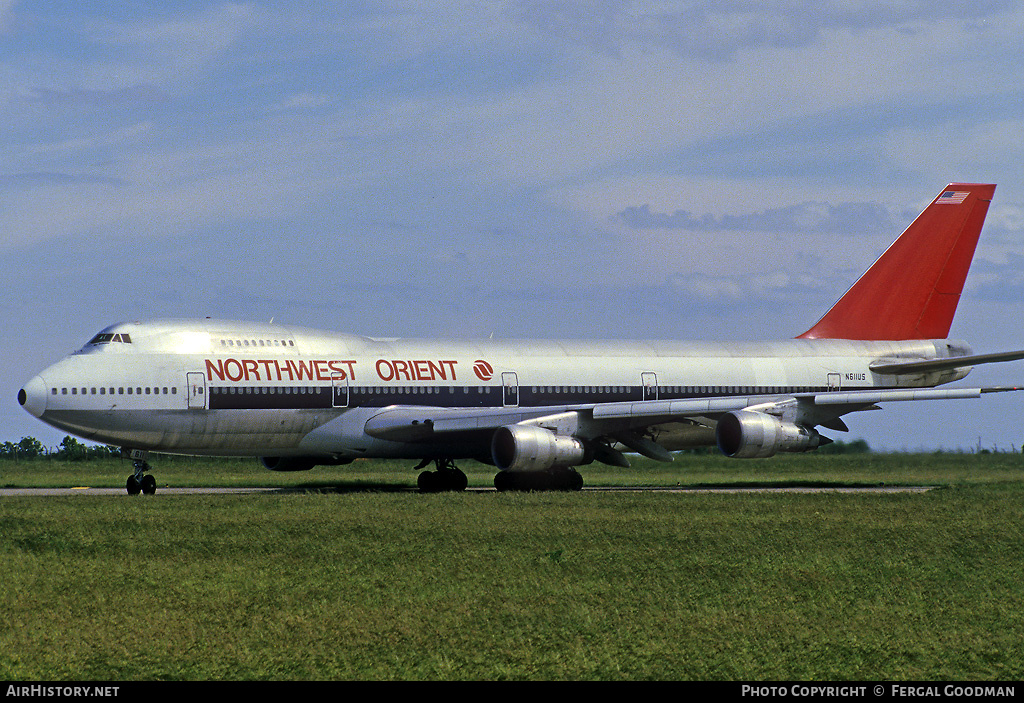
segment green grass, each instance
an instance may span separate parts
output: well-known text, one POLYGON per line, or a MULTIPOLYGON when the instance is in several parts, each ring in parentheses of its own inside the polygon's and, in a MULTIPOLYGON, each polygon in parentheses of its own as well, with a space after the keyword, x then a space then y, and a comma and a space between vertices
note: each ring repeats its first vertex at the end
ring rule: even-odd
MULTIPOLYGON (((588 486, 677 486, 808 485, 959 485, 1000 482, 1024 482, 1024 455, 1016 453, 968 454, 939 452, 932 454, 813 454, 782 455, 762 460, 736 460, 717 455, 678 455, 673 463, 662 463, 631 456, 632 468, 626 470, 597 463, 579 467, 588 486)), ((329 488, 348 490, 415 488, 417 473, 413 461, 358 461, 344 466, 320 466, 306 472, 274 472, 264 469, 256 459, 216 459, 155 455, 150 460, 159 486, 233 487, 237 486, 329 488)), ((25 461, 0 461, 0 487, 122 487, 133 466, 129 460, 68 461, 40 459, 25 461)), ((495 468, 471 461, 459 462, 473 487, 492 487, 495 468)))
MULTIPOLYGON (((1024 579, 1024 464, 1020 455, 861 455, 744 462, 685 456, 673 468, 643 463, 643 471, 585 470, 589 485, 620 482, 637 472, 640 483, 928 483, 944 487, 921 494, 681 494, 677 493, 443 494, 366 490, 366 485, 414 486, 415 475, 405 463, 328 468, 320 481, 341 491, 262 495, 9 497, 0 499, 0 561, 4 566, 0 627, 0 678, 5 680, 296 679, 472 679, 1015 680, 1024 675, 1024 579)), ((161 484, 185 485, 202 476, 215 484, 309 482, 317 474, 274 474, 236 462, 185 462, 155 462, 161 484)), ((65 485, 83 485, 82 476, 111 475, 112 485, 122 485, 126 467, 116 463, 94 475, 81 463, 65 485)), ((473 483, 489 484, 491 471, 467 464, 473 483)), ((62 486, 56 466, 47 480, 62 486)))

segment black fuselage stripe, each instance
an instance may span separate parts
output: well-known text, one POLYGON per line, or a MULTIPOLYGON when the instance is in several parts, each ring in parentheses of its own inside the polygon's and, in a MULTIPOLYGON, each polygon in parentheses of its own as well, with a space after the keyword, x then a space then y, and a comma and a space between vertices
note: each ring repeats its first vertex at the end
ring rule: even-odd
MULTIPOLYGON (((221 387, 212 385, 209 389, 209 409, 307 409, 351 407, 384 407, 395 405, 450 407, 492 407, 506 405, 529 407, 625 402, 647 400, 683 400, 738 396, 776 396, 797 393, 824 393, 831 390, 826 386, 775 387, 726 386, 701 388, 659 387, 656 392, 642 386, 622 387, 564 387, 562 391, 535 387, 521 387, 514 389, 490 386, 411 388, 304 386, 221 387)), ((843 391, 864 390, 845 387, 843 391)))

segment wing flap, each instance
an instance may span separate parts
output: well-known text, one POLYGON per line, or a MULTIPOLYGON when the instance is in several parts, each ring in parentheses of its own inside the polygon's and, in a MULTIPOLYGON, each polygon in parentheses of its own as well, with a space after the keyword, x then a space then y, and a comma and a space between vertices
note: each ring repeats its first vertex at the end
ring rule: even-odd
POLYGON ((763 398, 757 399, 746 396, 726 396, 728 397, 670 400, 657 400, 600 404, 593 407, 593 419, 598 420, 626 419, 644 417, 685 418, 726 412, 746 408, 758 401, 763 402, 763 398))

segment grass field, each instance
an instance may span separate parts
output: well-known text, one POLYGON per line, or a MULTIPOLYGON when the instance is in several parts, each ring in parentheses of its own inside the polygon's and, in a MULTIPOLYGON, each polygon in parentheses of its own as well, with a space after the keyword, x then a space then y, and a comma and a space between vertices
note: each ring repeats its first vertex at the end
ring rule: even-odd
MULTIPOLYGON (((1024 674, 1024 457, 1018 454, 800 456, 751 463, 687 455, 671 466, 638 461, 636 470, 583 467, 589 485, 772 485, 928 484, 940 487, 923 494, 683 494, 677 493, 415 494, 415 474, 407 464, 364 462, 300 474, 275 474, 241 462, 159 459, 153 463, 160 485, 308 485, 318 491, 270 495, 6 497, 0 500, 0 558, 4 564, 0 654, 0 677, 5 680, 296 679, 582 679, 1019 680, 1024 674)), ((0 484, 122 486, 128 465, 109 461, 66 464, 42 461, 0 466, 0 484)), ((472 485, 489 485, 493 470, 466 463, 472 485)))

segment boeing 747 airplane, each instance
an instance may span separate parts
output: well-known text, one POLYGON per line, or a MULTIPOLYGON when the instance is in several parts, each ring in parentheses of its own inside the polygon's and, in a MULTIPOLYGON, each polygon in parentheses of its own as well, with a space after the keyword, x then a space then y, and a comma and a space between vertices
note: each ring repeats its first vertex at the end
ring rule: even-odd
POLYGON ((17 396, 24 409, 48 424, 88 440, 121 447, 135 461, 127 492, 154 494, 157 485, 147 462, 149 453, 259 457, 265 467, 280 471, 305 470, 319 464, 345 464, 363 456, 419 459, 419 487, 425 491, 465 489, 467 480, 454 461, 468 458, 495 465, 497 489, 579 489, 584 481, 575 467, 597 461, 628 468, 630 452, 669 462, 675 449, 716 444, 727 457, 752 458, 812 450, 831 441, 817 430, 848 431, 842 416, 894 401, 969 398, 1017 388, 936 388, 964 377, 973 365, 1024 358, 1024 351, 975 355, 966 343, 947 338, 995 185, 949 184, 875 263, 815 325, 795 339, 745 343, 650 341, 562 341, 381 339, 278 325, 202 319, 120 323, 100 331, 84 347, 29 379, 17 396))

